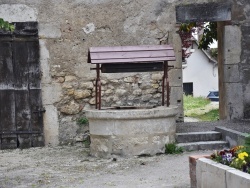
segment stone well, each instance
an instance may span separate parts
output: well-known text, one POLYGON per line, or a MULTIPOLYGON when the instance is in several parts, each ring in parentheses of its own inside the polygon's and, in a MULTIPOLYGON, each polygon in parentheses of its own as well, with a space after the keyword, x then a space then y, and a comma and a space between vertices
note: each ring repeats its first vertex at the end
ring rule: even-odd
POLYGON ((149 109, 124 109, 86 110, 86 116, 89 120, 89 124, 91 144, 90 147, 91 151, 91 155, 98 157, 107 158, 111 157, 113 155, 117 155, 125 157, 143 155, 154 155, 160 153, 164 153, 165 149, 165 143, 175 142, 176 125, 175 118, 178 112, 178 106, 172 106, 168 107, 163 106, 149 109))

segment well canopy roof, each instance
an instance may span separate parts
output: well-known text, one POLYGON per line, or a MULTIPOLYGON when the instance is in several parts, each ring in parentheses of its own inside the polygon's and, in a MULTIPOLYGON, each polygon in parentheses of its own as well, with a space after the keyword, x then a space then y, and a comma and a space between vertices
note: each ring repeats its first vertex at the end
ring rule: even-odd
POLYGON ((88 57, 88 63, 94 64, 121 63, 144 63, 170 61, 174 61, 176 60, 173 47, 170 45, 143 45, 141 46, 127 46, 105 47, 91 47, 89 48, 88 57))

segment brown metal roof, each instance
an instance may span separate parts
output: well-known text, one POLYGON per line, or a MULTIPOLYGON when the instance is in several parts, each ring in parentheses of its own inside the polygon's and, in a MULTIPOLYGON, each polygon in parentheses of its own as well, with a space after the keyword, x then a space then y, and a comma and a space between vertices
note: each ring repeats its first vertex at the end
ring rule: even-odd
POLYGON ((174 51, 172 46, 168 45, 145 45, 143 46, 128 46, 106 47, 93 47, 89 48, 88 57, 88 63, 96 64, 117 63, 133 63, 148 62, 171 61, 176 61, 174 51))

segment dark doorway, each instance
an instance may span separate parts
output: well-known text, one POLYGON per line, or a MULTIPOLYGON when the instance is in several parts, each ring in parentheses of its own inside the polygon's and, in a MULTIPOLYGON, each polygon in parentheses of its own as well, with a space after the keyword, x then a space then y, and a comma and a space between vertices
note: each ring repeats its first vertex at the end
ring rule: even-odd
POLYGON ((183 91, 185 95, 193 95, 193 83, 183 83, 183 91))
POLYGON ((43 112, 41 96, 41 74, 39 62, 39 46, 37 22, 29 22, 27 23, 15 23, 15 31, 12 33, 5 31, 0 31, 0 149, 23 148, 35 147, 44 145, 43 132, 43 112))

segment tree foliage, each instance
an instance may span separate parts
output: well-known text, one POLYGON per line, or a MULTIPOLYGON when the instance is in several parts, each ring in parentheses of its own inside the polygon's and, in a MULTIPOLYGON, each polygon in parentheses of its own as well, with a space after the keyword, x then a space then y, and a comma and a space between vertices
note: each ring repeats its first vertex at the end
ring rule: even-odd
POLYGON ((13 32, 15 28, 16 27, 12 24, 6 21, 4 21, 1 17, 0 19, 0 29, 1 29, 13 32))
POLYGON ((206 50, 208 49, 210 44, 212 44, 215 39, 217 42, 217 22, 210 22, 209 24, 204 27, 204 29, 202 37, 200 41, 199 42, 199 49, 202 49, 206 50))
POLYGON ((190 53, 186 53, 187 49, 192 45, 193 39, 193 34, 197 29, 198 33, 202 30, 203 30, 203 33, 201 37, 201 40, 199 40, 199 44, 198 48, 201 49, 205 50, 209 49, 210 44, 212 44, 214 39, 215 40, 217 41, 217 23, 215 22, 210 22, 207 24, 203 23, 190 22, 192 23, 185 23, 181 24, 179 29, 178 32, 181 38, 182 42, 182 48, 184 52, 183 55, 185 58, 189 57, 190 53))

